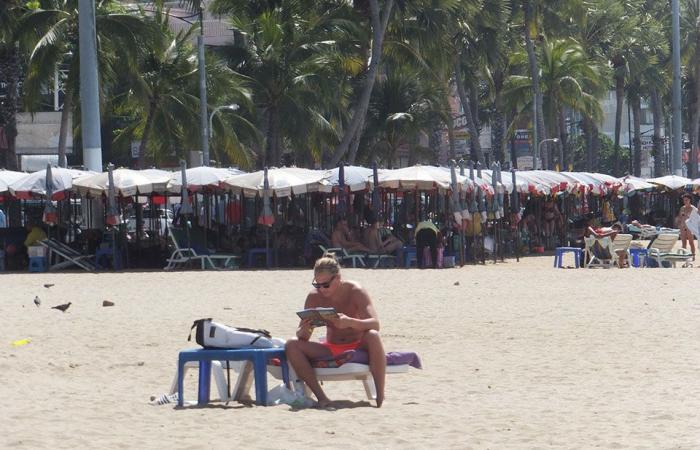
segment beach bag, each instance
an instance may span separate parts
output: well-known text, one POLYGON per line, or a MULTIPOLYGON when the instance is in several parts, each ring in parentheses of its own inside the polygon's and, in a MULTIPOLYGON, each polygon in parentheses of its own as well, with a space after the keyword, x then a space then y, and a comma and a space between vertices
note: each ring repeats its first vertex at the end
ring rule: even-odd
POLYGON ((233 349, 240 348, 271 348, 274 346, 269 331, 262 329, 255 329, 240 327, 233 327, 213 322, 211 318, 207 318, 194 321, 187 340, 191 342, 192 332, 195 329, 195 339, 198 344, 205 348, 233 349))

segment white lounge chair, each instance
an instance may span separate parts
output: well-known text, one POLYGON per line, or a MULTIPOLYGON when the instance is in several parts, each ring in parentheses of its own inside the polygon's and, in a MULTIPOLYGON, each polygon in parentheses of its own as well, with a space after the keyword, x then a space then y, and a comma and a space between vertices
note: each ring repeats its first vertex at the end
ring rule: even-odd
POLYGON ((584 238, 585 246, 585 253, 588 260, 587 268, 593 268, 597 267, 610 268, 615 264, 616 254, 613 248, 612 241, 609 236, 601 237, 590 236, 584 238))
POLYGON ((627 261, 629 263, 630 259, 630 255, 629 250, 633 237, 631 234, 617 234, 612 242, 613 253, 617 256, 613 263, 619 266, 620 262, 620 257, 622 253, 624 256, 623 260, 627 261))
MULTIPOLYGON (((346 363, 336 368, 314 368, 317 378, 320 382, 329 381, 344 381, 355 380, 362 381, 368 400, 376 400, 376 387, 371 373, 367 364, 353 363, 346 363)), ((386 375, 402 373, 408 373, 410 365, 406 364, 399 365, 386 365, 386 375)), ((280 366, 268 366, 268 370, 271 375, 277 379, 282 380, 282 371, 280 366)), ((303 384, 297 377, 293 369, 290 366, 290 381, 293 387, 303 384)), ((305 392, 307 396, 311 395, 309 389, 304 385, 305 392)))
POLYGON ((193 261, 198 261, 201 265, 201 270, 210 269, 218 270, 235 268, 237 265, 237 261, 241 257, 237 255, 204 253, 198 252, 193 247, 187 247, 182 238, 184 231, 173 227, 168 227, 168 234, 171 240, 174 250, 170 257, 166 260, 167 264, 164 269, 168 270, 187 265, 193 261))
POLYGON ((73 248, 55 239, 46 239, 38 242, 39 244, 47 248, 49 253, 48 258, 49 263, 54 262, 49 268, 50 271, 58 270, 75 265, 89 272, 96 271, 96 266, 93 260, 95 255, 84 255, 73 248))
POLYGON ((363 268, 367 266, 365 260, 365 255, 353 253, 349 253, 346 249, 337 247, 325 248, 323 245, 319 244, 319 247, 324 254, 329 253, 333 253, 336 257, 341 263, 350 260, 353 268, 357 268, 359 264, 359 266, 363 268))
POLYGON ((648 248, 648 253, 647 258, 656 262, 658 267, 664 267, 664 262, 675 268, 678 262, 682 262, 684 267, 688 267, 692 266, 691 261, 693 257, 692 253, 686 249, 680 248, 674 251, 674 247, 678 240, 678 234, 674 233, 661 233, 652 241, 648 248))

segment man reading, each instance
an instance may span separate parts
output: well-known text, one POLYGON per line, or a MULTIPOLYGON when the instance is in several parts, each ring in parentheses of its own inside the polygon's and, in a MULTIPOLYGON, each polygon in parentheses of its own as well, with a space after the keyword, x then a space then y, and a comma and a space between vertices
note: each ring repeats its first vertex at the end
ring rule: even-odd
POLYGON ((288 340, 286 344, 286 356, 299 378, 304 381, 317 398, 319 407, 330 406, 331 400, 326 396, 317 379, 310 360, 337 356, 348 350, 363 349, 369 354, 369 365, 377 390, 376 405, 381 408, 384 398, 385 375, 386 369, 386 357, 379 333, 380 324, 372 302, 365 290, 356 282, 342 279, 338 262, 333 256, 326 255, 315 261, 313 289, 308 295, 303 308, 334 307, 338 314, 338 318, 330 319, 326 322, 326 341, 313 343, 310 339, 314 329, 311 319, 304 319, 300 321, 296 334, 296 338, 288 340))

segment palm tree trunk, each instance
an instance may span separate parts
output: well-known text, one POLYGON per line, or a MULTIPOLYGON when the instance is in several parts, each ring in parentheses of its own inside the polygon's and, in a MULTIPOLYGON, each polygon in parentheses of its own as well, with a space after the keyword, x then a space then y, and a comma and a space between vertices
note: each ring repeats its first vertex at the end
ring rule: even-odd
POLYGON ((617 74, 615 77, 615 85, 616 101, 615 120, 614 142, 613 165, 613 175, 618 176, 620 173, 620 141, 623 107, 625 86, 624 83, 624 74, 617 74))
POLYGON ((150 136, 151 131, 153 124, 157 103, 157 99, 152 99, 150 103, 148 113, 142 134, 142 138, 139 146, 138 153, 137 167, 140 171, 145 168, 145 159, 147 146, 150 136))
POLYGON ((450 159, 456 159, 456 142, 454 130, 454 121, 451 114, 447 115, 446 123, 448 135, 449 155, 450 159))
POLYGON ((633 176, 641 176, 641 133, 640 129, 641 111, 641 101, 639 95, 635 93, 631 96, 630 105, 632 109, 633 119, 633 130, 634 134, 633 141, 633 147, 634 151, 633 160, 633 176))
POLYGON ((330 162, 334 168, 348 152, 349 147, 352 140, 358 132, 359 127, 364 121, 366 115, 374 84, 376 80, 377 74, 382 53, 384 37, 390 16, 393 10, 394 0, 386 0, 384 7, 384 12, 380 11, 378 0, 369 0, 372 32, 372 50, 370 62, 365 77, 361 94, 356 106, 351 120, 340 143, 336 148, 330 162))
POLYGON ((16 152, 17 121, 18 101, 18 87, 20 76, 19 52, 17 47, 13 45, 8 45, 0 54, 0 80, 4 80, 7 84, 7 101, 0 103, 0 129, 4 129, 5 137, 7 141, 6 153, 4 156, 4 167, 11 170, 18 170, 18 164, 16 152))
POLYGON ((493 127, 492 134, 492 152, 495 160, 501 162, 505 162, 505 149, 504 145, 505 125, 505 118, 502 112, 494 107, 492 126, 493 127))
POLYGON ((591 170, 595 171, 599 170, 599 160, 601 143, 599 133, 599 128, 595 121, 591 121, 591 136, 592 134, 591 143, 592 146, 591 151, 591 170))
POLYGON ((582 128, 583 128, 586 146, 585 147, 586 156, 585 161, 585 167, 586 171, 592 171, 593 163, 593 153, 594 149, 593 142, 593 122, 588 116, 584 116, 582 124, 582 128))
POLYGON ((472 113, 472 107, 470 99, 465 90, 461 74, 461 63, 462 55, 460 54, 456 59, 454 71, 455 77, 455 82, 464 113, 467 125, 470 135, 470 141, 471 147, 474 151, 474 155, 472 155, 472 159, 483 164, 485 163, 483 152, 480 143, 479 134, 474 117, 472 113))
MULTIPOLYGON (((537 138, 539 142, 533 142, 534 149, 539 150, 539 143, 547 139, 544 122, 543 105, 543 95, 541 89, 539 77, 539 71, 535 47, 531 36, 531 32, 534 25, 534 6, 532 0, 525 1, 524 7, 525 27, 525 38, 529 69, 533 87, 533 100, 535 104, 535 113, 534 124, 537 129, 537 138)), ((549 168, 549 158, 543 159, 543 167, 549 168)), ((547 144, 545 142, 545 150, 547 144)), ((547 155, 547 150, 544 155, 547 155)))
MULTIPOLYGON (((696 42, 696 53, 693 78, 694 78, 694 84, 695 100, 691 106, 691 121, 689 129, 690 129, 691 141, 691 152, 690 156, 689 173, 691 179, 697 178, 699 176, 698 171, 698 150, 700 146, 700 42, 696 42)), ((698 40, 700 40, 700 36, 699 34, 698 40)))
POLYGON ((568 150, 567 152, 568 136, 566 127, 566 123, 563 110, 560 105, 558 109, 558 115, 557 119, 558 123, 558 135, 560 140, 559 145, 559 157, 561 166, 560 170, 564 171, 568 170, 568 150))
POLYGON ((354 165, 359 147, 360 142, 365 126, 365 119, 363 116, 361 124, 358 128, 354 138, 351 142, 350 150, 348 160, 349 165, 354 165))
POLYGON ((66 167, 67 162, 66 158, 67 136, 69 124, 69 120, 72 114, 73 106, 73 99, 74 95, 73 90, 70 86, 67 86, 64 95, 64 102, 61 115, 58 146, 58 157, 59 167, 66 167))
POLYGON ((661 127, 663 119, 663 108, 658 89, 652 86, 650 98, 653 117, 653 141, 654 163, 654 177, 662 176, 662 170, 663 140, 661 136, 661 127))

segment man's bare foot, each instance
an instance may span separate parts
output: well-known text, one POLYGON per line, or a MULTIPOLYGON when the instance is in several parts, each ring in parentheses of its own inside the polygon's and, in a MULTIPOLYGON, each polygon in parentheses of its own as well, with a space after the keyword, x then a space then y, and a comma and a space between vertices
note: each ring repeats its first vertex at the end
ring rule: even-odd
POLYGON ((324 409, 330 406, 332 406, 332 402, 329 398, 325 397, 323 398, 318 400, 317 404, 315 405, 320 409, 324 409))

